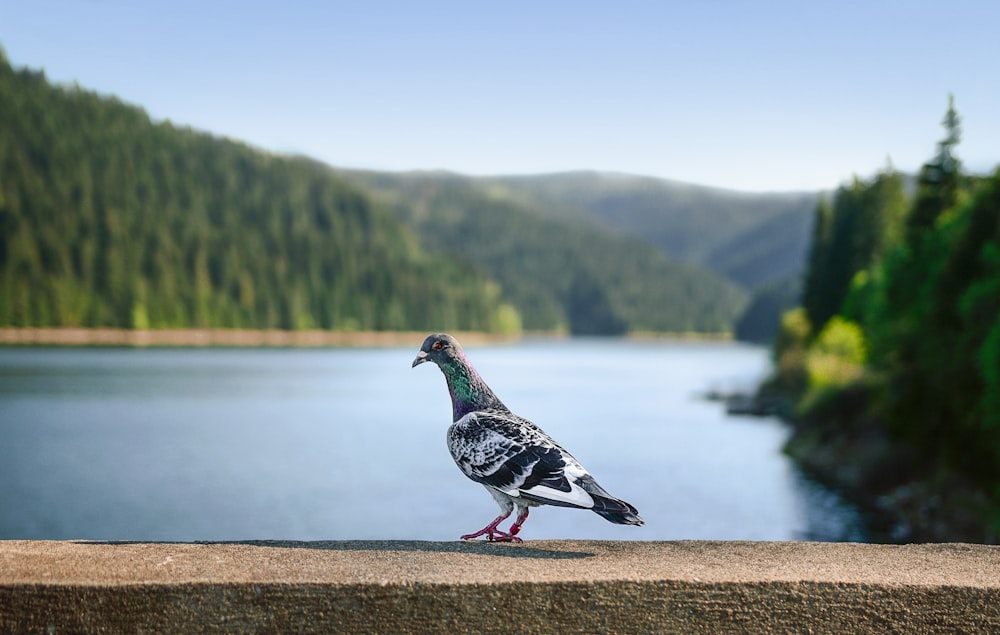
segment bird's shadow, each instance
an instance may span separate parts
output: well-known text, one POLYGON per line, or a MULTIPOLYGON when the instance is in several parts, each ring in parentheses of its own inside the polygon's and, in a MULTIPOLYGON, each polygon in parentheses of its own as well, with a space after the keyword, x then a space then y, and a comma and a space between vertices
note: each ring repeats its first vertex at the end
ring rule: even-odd
POLYGON ((529 543, 513 544, 478 541, 430 541, 378 540, 311 541, 259 540, 209 541, 94 541, 80 540, 74 544, 117 546, 152 544, 223 545, 243 545, 275 548, 304 549, 331 551, 401 551, 472 554, 500 557, 548 559, 578 559, 594 557, 595 553, 580 551, 566 551, 534 547, 529 543))

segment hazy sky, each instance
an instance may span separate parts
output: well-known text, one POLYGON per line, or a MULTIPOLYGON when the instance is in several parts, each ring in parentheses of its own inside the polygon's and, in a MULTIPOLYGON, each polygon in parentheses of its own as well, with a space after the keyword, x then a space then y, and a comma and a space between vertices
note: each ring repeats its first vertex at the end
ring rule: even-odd
POLYGON ((338 166, 392 170, 444 169, 471 174, 520 174, 589 169, 634 173, 746 190, 780 190, 832 188, 855 173, 868 176, 891 159, 896 168, 914 170, 934 153, 950 91, 963 118, 964 137, 957 153, 971 169, 988 170, 1000 162, 1000 2, 955 0, 944 2, 866 0, 761 2, 717 0, 589 2, 585 0, 390 2, 375 0, 310 2, 86 0, 3 0, 0 4, 0 41, 13 65, 44 69, 50 81, 73 82, 144 107, 153 117, 240 139, 270 150, 306 154, 338 166))

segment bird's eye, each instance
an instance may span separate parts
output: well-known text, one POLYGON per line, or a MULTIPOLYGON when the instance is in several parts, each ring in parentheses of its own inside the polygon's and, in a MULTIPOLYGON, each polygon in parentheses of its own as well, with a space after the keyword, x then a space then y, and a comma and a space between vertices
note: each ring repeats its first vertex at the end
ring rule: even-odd
POLYGON ((433 343, 432 348, 434 350, 441 350, 444 346, 442 342, 441 341, 437 341, 433 343))

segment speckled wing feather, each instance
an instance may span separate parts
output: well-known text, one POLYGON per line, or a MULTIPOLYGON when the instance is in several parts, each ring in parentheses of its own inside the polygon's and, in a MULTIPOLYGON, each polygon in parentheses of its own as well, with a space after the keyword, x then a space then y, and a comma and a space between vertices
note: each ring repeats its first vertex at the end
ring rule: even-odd
POLYGON ((469 412, 447 430, 449 450, 461 470, 471 479, 512 496, 552 505, 585 508, 594 508, 594 499, 576 482, 580 477, 590 477, 579 463, 542 431, 530 422, 508 412, 497 410, 469 412))

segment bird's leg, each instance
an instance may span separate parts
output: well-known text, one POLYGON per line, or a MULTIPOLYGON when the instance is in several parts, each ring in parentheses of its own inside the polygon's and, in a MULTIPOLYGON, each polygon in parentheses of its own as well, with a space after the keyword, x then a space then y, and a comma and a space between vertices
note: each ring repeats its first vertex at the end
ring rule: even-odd
POLYGON ((509 535, 512 537, 516 537, 529 514, 529 507, 526 506, 520 509, 516 519, 509 531, 509 535))
POLYGON ((482 529, 474 533, 461 536, 461 540, 470 540, 486 534, 488 541, 509 542, 521 542, 521 540, 515 536, 497 529, 498 525, 504 520, 510 516, 512 509, 506 511, 496 518, 488 525, 482 529))

